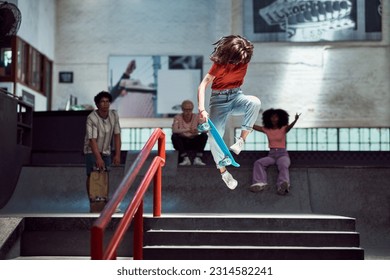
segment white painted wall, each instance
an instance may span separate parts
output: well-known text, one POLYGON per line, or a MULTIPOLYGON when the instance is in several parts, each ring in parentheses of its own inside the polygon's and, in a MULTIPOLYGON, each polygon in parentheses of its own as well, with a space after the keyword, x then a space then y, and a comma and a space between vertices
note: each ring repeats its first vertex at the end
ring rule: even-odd
MULTIPOLYGON (((18 35, 51 59, 55 59, 53 109, 64 109, 70 95, 77 96, 80 104, 92 104, 92 98, 99 91, 108 87, 108 75, 107 64, 109 55, 189 55, 196 54, 205 56, 204 71, 207 71, 211 64, 207 59, 212 49, 211 43, 223 35, 233 33, 243 34, 243 0, 183 0, 179 1, 167 0, 118 0, 114 1, 100 0, 33 0, 15 0, 10 2, 17 4, 22 13, 22 22, 18 35), (58 71, 74 71, 74 84, 58 84, 58 71)), ((386 109, 390 104, 389 83, 388 79, 389 73, 389 13, 388 0, 384 0, 383 33, 383 42, 342 42, 329 44, 255 43, 255 52, 243 88, 247 93, 259 96, 263 103, 263 109, 274 107, 283 107, 291 113, 302 112, 303 114, 299 124, 310 126, 387 126, 390 122, 390 111, 386 109)), ((36 99, 46 102, 46 98, 40 96, 36 99)), ((45 108, 44 104, 39 104, 40 108, 45 108)))
MULTIPOLYGON (((113 55, 204 55, 204 72, 212 65, 207 59, 213 48, 212 43, 223 35, 234 33, 243 34, 243 0, 118 0, 114 1, 102 0, 58 0, 56 8, 57 17, 55 43, 55 60, 53 110, 64 109, 67 100, 71 94, 78 97, 79 104, 92 104, 93 96, 101 90, 108 88, 108 56, 113 55), (57 84, 58 71, 74 71, 74 84, 57 84)), ((297 126, 389 126, 390 120, 389 68, 389 0, 384 0, 383 21, 383 40, 379 42, 349 42, 327 43, 255 43, 255 54, 251 62, 243 88, 246 93, 259 96, 263 103, 263 110, 271 107, 285 108, 292 116, 296 111, 303 114, 297 126)))
POLYGON ((56 0, 18 0, 17 5, 22 14, 22 20, 20 28, 17 35, 26 41, 43 54, 47 56, 50 60, 54 60, 55 48, 55 36, 56 14, 56 0))
POLYGON ((108 55, 203 55, 207 57, 211 52, 211 42, 222 35, 230 32, 230 23, 231 19, 229 5, 230 1, 223 0, 211 1, 202 0, 198 1, 186 0, 177 1, 167 0, 121 0, 113 1, 97 0, 71 1, 58 0, 57 10, 56 63, 55 67, 56 73, 60 71, 74 71, 75 85, 55 84, 56 95, 53 101, 53 109, 62 108, 71 93, 78 96, 79 104, 91 103, 94 95, 102 89, 107 89, 108 71, 108 55), (217 10, 227 15, 218 25, 217 20, 222 20, 218 15, 217 10))
MULTIPOLYGON (((26 41, 41 53, 48 57, 49 59, 54 61, 55 47, 55 39, 56 11, 56 0, 15 0, 10 2, 16 5, 21 12, 22 16, 21 24, 17 35, 21 38, 26 41)), ((40 93, 28 88, 21 84, 17 84, 14 89, 12 85, 12 93, 18 96, 22 96, 22 90, 29 92, 35 96, 35 103, 34 110, 39 111, 43 111, 47 110, 47 98, 40 93)))

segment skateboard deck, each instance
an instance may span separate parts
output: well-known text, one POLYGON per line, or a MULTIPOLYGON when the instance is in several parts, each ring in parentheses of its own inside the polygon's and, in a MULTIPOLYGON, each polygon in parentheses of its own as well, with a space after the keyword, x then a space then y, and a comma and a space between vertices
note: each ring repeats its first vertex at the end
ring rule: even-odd
POLYGON ((236 162, 230 151, 226 145, 223 139, 220 135, 213 123, 209 118, 208 120, 208 124, 210 125, 210 129, 209 131, 214 138, 217 144, 225 155, 225 158, 220 162, 220 165, 226 166, 228 165, 232 165, 235 167, 240 167, 240 164, 236 162), (221 164, 221 163, 225 161, 226 164, 221 164))
POLYGON ((91 172, 89 182, 90 207, 90 212, 101 212, 105 206, 108 200, 108 171, 104 170, 104 171, 95 170, 91 172))

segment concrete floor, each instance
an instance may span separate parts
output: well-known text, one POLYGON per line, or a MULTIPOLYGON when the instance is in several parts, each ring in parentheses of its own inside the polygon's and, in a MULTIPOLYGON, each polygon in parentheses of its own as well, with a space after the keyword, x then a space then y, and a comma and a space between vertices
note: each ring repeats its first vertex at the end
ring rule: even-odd
MULTIPOLYGON (((339 215, 356 218, 358 231, 361 235, 361 245, 365 250, 365 258, 369 260, 386 260, 390 259, 390 190, 390 168, 339 167, 332 168, 290 167, 292 191, 287 197, 277 196, 273 187, 262 193, 251 193, 246 189, 251 183, 251 167, 231 168, 231 172, 240 182, 239 187, 233 192, 225 187, 212 166, 198 167, 177 167, 177 158, 169 158, 164 171, 163 188, 163 213, 227 213, 246 214, 250 213, 313 214, 339 215)), ((44 167, 30 166, 22 169, 16 189, 8 204, 0 210, 0 217, 19 217, 35 215, 63 215, 68 216, 77 215, 98 215, 89 213, 89 206, 85 185, 85 166, 48 166, 44 167)), ((131 161, 127 159, 126 166, 113 168, 110 174, 111 195, 121 180, 131 161)), ((144 203, 146 213, 150 213, 152 208, 151 190, 147 192, 144 203)), ((135 190, 134 186, 121 205, 123 211, 128 204, 135 190)), ((273 186, 277 171, 271 168, 269 172, 269 183, 273 186)))

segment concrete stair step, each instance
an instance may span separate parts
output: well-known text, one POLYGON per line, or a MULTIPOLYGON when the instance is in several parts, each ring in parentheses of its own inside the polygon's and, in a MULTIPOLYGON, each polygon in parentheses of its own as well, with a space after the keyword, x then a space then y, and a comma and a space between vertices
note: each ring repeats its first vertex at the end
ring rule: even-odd
MULTIPOLYGON (((151 248, 151 245, 183 245, 204 245, 220 245, 219 253, 222 245, 234 245, 238 246, 261 245, 275 248, 279 246, 290 246, 325 247, 324 242, 328 242, 326 245, 340 248, 359 247, 359 236, 354 230, 355 220, 351 218, 340 216, 306 214, 308 215, 260 214, 194 214, 164 214, 159 218, 154 218, 149 214, 145 215, 145 238, 144 243, 146 248, 151 248), (171 244, 173 239, 177 244, 171 244)), ((24 217, 20 223, 23 229, 19 234, 15 243, 19 248, 19 254, 7 255, 11 258, 18 256, 25 258, 45 257, 50 258, 76 258, 88 256, 90 252, 90 228, 93 222, 97 218, 98 214, 66 215, 36 215, 29 217, 24 217)), ((118 256, 131 259, 132 245, 132 226, 124 243, 118 251, 118 256)), ((119 221, 121 214, 115 214, 106 236, 108 238, 119 221)), ((179 251, 168 251, 168 255, 179 251)), ((253 257, 260 256, 256 253, 253 257)), ((280 258, 286 258, 282 254, 280 258)), ((298 258, 296 255, 290 258, 298 258)))
POLYGON ((268 259, 364 259, 364 250, 359 248, 360 242, 359 235, 355 230, 355 219, 341 216, 321 215, 310 214, 306 215, 299 214, 295 215, 269 214, 258 215, 224 214, 218 215, 183 214, 179 215, 165 215, 161 217, 147 217, 144 222, 145 237, 144 242, 144 259, 268 259))
MULTIPOLYGON (((88 213, 75 215, 65 214, 39 215, 31 217, 25 217, 21 219, 20 224, 21 229, 14 233, 15 237, 11 239, 14 241, 8 246, 0 245, 0 259, 14 259, 18 257, 25 258, 45 257, 54 258, 58 256, 66 258, 84 257, 90 255, 91 226, 98 216, 98 213, 88 213)), ((127 258, 131 257, 133 240, 132 238, 133 232, 132 225, 127 233, 126 233, 122 243, 118 250, 118 256, 127 258)), ((113 231, 117 226, 122 214, 115 214, 106 231, 105 238, 106 242, 113 235, 113 231)), ((0 228, 0 232, 3 232, 2 228, 0 228)))
POLYGON ((145 260, 200 260, 204 259, 215 260, 254 260, 258 259, 267 260, 359 260, 364 259, 364 253, 363 249, 355 247, 291 247, 293 246, 285 247, 245 246, 236 247, 228 246, 145 246, 143 256, 145 260))
POLYGON ((285 230, 294 231, 355 231, 355 219, 343 216, 312 214, 222 214, 196 214, 192 213, 184 214, 165 214, 161 217, 156 217, 146 216, 144 223, 145 230, 155 229, 178 230, 194 230, 198 229, 205 230, 248 230, 287 231, 285 230))
POLYGON ((150 230, 145 233, 144 240, 144 244, 153 245, 190 245, 194 246, 199 245, 218 245, 222 246, 228 244, 232 246, 297 246, 320 247, 328 246, 335 247, 358 247, 360 243, 358 232, 344 232, 322 231, 243 231, 211 230, 150 230))
MULTIPOLYGON (((13 259, 14 260, 91 260, 91 256, 48 256, 42 255, 44 256, 20 256, 13 259)), ((117 260, 131 260, 134 258, 128 257, 119 257, 118 255, 117 260)))

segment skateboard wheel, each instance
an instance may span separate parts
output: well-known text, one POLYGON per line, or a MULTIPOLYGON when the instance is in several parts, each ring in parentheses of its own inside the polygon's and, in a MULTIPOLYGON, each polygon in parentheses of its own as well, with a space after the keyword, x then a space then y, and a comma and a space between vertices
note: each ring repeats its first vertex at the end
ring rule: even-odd
POLYGON ((198 127, 197 126, 199 132, 204 132, 210 130, 210 126, 206 121, 205 123, 199 124, 198 127))
POLYGON ((100 202, 104 201, 104 203, 107 199, 104 197, 96 197, 95 200, 95 202, 100 202))
POLYGON ((227 166, 232 164, 232 160, 228 157, 226 157, 220 161, 219 164, 221 166, 227 166))

